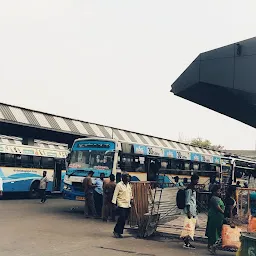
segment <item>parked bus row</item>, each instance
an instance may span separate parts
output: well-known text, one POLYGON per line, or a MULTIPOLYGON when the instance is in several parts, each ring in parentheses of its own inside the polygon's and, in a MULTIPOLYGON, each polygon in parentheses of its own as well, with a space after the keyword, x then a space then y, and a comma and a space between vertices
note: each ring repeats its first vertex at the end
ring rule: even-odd
POLYGON ((144 145, 131 144, 117 141, 113 139, 91 138, 75 140, 70 153, 66 147, 45 143, 43 147, 38 143, 34 146, 26 146, 16 142, 9 143, 6 139, 4 143, 0 143, 0 177, 3 181, 3 188, 5 192, 28 192, 31 198, 38 197, 38 191, 39 181, 42 176, 43 171, 47 171, 47 175, 49 182, 47 192, 63 192, 64 187, 64 198, 76 200, 84 200, 84 193, 82 182, 84 178, 90 170, 94 171, 94 178, 98 178, 102 172, 107 178, 112 173, 120 180, 122 172, 128 172, 131 177, 131 181, 156 181, 164 177, 163 182, 167 184, 176 183, 174 178, 178 176, 180 180, 188 180, 193 173, 197 173, 200 177, 200 182, 207 185, 212 176, 223 183, 230 184, 234 184, 238 181, 249 184, 255 177, 256 162, 250 159, 227 156, 220 155, 220 152, 212 151, 212 155, 189 151, 179 151, 168 148, 153 147, 144 145), (67 164, 65 161, 67 156, 67 164))
POLYGON ((84 200, 84 189, 82 185, 83 180, 87 175, 89 171, 93 171, 96 179, 103 172, 107 178, 112 172, 116 177, 118 183, 122 172, 128 172, 131 177, 131 181, 160 181, 162 176, 162 182, 168 184, 175 183, 174 177, 179 176, 180 179, 186 179, 189 183, 189 179, 193 173, 197 173, 200 177, 201 184, 208 184, 211 177, 216 178, 219 182, 231 185, 238 181, 249 182, 251 176, 255 176, 255 172, 256 162, 248 159, 235 158, 230 156, 226 156, 214 150, 212 155, 189 151, 179 151, 172 149, 125 143, 117 141, 113 139, 91 138, 75 140, 67 160, 67 172, 64 181, 64 198, 74 200, 84 200))

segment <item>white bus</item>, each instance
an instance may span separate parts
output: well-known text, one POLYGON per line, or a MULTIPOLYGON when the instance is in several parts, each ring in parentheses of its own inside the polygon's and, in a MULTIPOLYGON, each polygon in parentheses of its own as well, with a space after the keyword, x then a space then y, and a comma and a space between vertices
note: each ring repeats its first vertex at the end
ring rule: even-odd
POLYGON ((39 182, 42 176, 43 171, 47 171, 47 176, 49 180, 49 184, 47 188, 47 192, 62 192, 63 186, 63 182, 66 169, 65 163, 65 159, 68 154, 68 150, 64 145, 47 142, 37 141, 34 146, 30 146, 22 145, 21 140, 4 137, 0 137, 0 176, 3 181, 3 189, 4 193, 13 192, 11 193, 20 192, 28 192, 30 197, 35 199, 38 195, 39 182))
POLYGON ((237 185, 237 182, 239 182, 241 187, 245 187, 247 186, 251 187, 255 187, 256 171, 256 162, 255 160, 244 157, 231 155, 225 155, 222 159, 222 164, 221 162, 222 170, 222 179, 224 183, 228 183, 230 185, 237 185))

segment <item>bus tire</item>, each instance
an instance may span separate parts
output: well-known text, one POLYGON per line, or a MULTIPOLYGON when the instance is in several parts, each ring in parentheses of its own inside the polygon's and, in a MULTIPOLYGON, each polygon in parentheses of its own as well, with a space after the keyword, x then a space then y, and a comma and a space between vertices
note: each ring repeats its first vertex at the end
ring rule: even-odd
POLYGON ((39 183, 41 182, 37 181, 34 181, 31 185, 30 187, 29 196, 30 199, 35 199, 39 198, 39 183))

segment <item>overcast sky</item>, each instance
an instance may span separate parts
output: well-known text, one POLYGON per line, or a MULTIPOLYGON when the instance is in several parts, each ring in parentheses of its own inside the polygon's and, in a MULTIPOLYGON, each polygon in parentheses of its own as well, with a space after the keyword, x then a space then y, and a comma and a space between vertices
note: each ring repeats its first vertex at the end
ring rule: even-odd
POLYGON ((215 144, 220 144, 229 149, 255 149, 256 133, 253 128, 178 97, 169 92, 174 81, 195 58, 201 52, 255 36, 256 26, 256 1, 216 0, 212 1, 200 0, 187 1, 161 0, 68 0, 0 0, 0 102, 11 104, 83 120, 176 140, 181 139, 190 139, 199 136, 210 140, 215 144))

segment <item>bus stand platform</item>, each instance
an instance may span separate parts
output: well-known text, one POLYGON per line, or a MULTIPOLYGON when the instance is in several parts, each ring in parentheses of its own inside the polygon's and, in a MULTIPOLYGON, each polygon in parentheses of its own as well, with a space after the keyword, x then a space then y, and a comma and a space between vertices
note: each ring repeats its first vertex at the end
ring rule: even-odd
MULTIPOLYGON (((147 182, 141 182, 139 183, 133 184, 133 190, 135 197, 135 205, 132 210, 130 221, 130 225, 132 229, 132 233, 137 233, 137 236, 141 238, 152 239, 156 240, 169 239, 179 239, 184 225, 184 212, 176 207, 176 195, 179 187, 170 186, 163 189, 159 188, 153 187, 147 182)), ((198 199, 199 213, 197 217, 197 222, 194 240, 196 242, 207 244, 207 238, 205 235, 207 223, 208 203, 209 202, 208 193, 204 192, 198 199)), ((239 217, 234 224, 243 232, 247 232, 248 224, 248 216, 250 205, 246 203, 250 193, 256 189, 238 189, 237 191, 238 213, 239 217)), ((236 251, 235 248, 224 249, 220 247, 219 249, 226 251, 236 251)))

